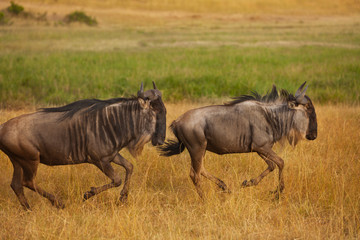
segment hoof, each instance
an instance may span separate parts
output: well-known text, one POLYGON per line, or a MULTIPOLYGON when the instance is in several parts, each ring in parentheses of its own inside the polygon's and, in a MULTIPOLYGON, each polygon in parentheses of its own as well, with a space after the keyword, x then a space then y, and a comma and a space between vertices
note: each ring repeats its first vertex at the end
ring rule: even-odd
POLYGON ((227 194, 231 194, 231 190, 227 189, 223 189, 223 191, 222 192, 227 194))
POLYGON ((94 192, 92 188, 91 190, 86 192, 83 197, 84 202, 85 201, 89 199, 90 198, 96 194, 94 192))
POLYGON ((273 194, 274 195, 278 194, 278 190, 273 190, 275 191, 269 191, 269 194, 273 194))
POLYGON ((228 188, 224 182, 223 184, 219 185, 218 184, 219 188, 223 191, 221 192, 227 193, 231 193, 231 192, 228 188))
POLYGON ((64 209, 65 208, 65 204, 63 204, 61 200, 56 200, 56 202, 55 200, 53 204, 56 208, 60 209, 64 209))
POLYGON ((246 180, 245 179, 241 185, 243 187, 249 187, 257 185, 256 183, 255 185, 255 179, 250 179, 250 181, 246 180))
POLYGON ((26 205, 22 205, 24 211, 32 212, 30 211, 32 211, 31 207, 27 204, 26 205))
POLYGON ((226 186, 225 188, 221 188, 222 191, 220 192, 224 193, 231 194, 231 190, 229 190, 226 186))
POLYGON ((253 186, 256 184, 254 182, 256 181, 253 179, 249 180, 251 181, 244 180, 242 184, 242 187, 248 187, 253 186))
POLYGON ((128 194, 124 194, 120 196, 119 201, 122 205, 123 204, 127 203, 128 199, 128 194))
POLYGON ((280 193, 278 192, 275 193, 272 191, 273 196, 274 194, 273 201, 277 201, 276 202, 280 200, 280 193))
POLYGON ((247 182, 249 181, 245 180, 244 180, 242 184, 242 187, 247 187, 247 182))
POLYGON ((273 191, 270 191, 270 194, 274 196, 273 201, 278 201, 279 200, 281 195, 281 191, 278 190, 280 189, 277 189, 273 191))
POLYGON ((278 195, 282 193, 284 189, 284 187, 280 187, 276 188, 274 191, 270 191, 270 194, 273 194, 278 195))

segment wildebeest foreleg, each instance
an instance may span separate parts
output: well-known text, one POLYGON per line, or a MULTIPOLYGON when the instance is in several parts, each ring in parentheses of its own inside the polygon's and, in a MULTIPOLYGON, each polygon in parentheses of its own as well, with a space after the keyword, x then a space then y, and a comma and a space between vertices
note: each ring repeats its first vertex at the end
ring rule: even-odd
POLYGON ((129 190, 130 180, 133 170, 133 165, 126 159, 119 154, 117 154, 113 161, 114 163, 119 165, 125 168, 126 172, 125 180, 123 188, 120 194, 120 201, 122 202, 126 202, 128 195, 129 190))
POLYGON ((276 165, 276 164, 267 158, 264 154, 258 153, 261 158, 267 163, 268 167, 265 171, 262 172, 259 176, 254 179, 249 180, 251 181, 244 180, 242 184, 243 187, 255 186, 256 185, 266 176, 275 169, 276 165))
POLYGON ((266 159, 274 163, 278 166, 279 172, 279 184, 277 188, 273 193, 277 194, 276 195, 276 198, 278 198, 280 193, 284 190, 285 186, 284 187, 283 173, 282 175, 284 165, 284 161, 271 149, 267 149, 264 151, 257 151, 261 157, 262 154, 264 157, 264 159, 266 159))
POLYGON ((278 198, 280 193, 283 192, 284 188, 285 188, 284 183, 283 176, 282 171, 283 173, 284 162, 276 153, 271 150, 270 155, 269 153, 268 158, 272 161, 278 166, 279 170, 279 184, 277 188, 274 192, 276 194, 276 198, 278 198))
POLYGON ((112 182, 99 187, 91 187, 91 190, 85 193, 84 196, 84 200, 86 200, 93 196, 106 190, 110 188, 116 187, 120 186, 122 182, 120 176, 117 174, 115 172, 112 166, 110 161, 102 161, 104 162, 99 162, 96 164, 95 165, 107 176, 112 180, 112 182))

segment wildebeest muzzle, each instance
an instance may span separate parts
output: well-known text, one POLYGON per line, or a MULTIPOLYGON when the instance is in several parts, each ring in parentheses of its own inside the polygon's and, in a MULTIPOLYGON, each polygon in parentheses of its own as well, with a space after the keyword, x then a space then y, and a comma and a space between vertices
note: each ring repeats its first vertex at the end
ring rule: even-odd
POLYGON ((164 143, 166 135, 166 112, 164 111, 162 112, 157 114, 156 119, 155 131, 153 135, 151 140, 153 146, 161 145, 164 143))
POLYGON ((308 131, 306 134, 306 139, 311 140, 315 140, 317 137, 317 120, 315 110, 310 114, 309 120, 309 124, 308 131))
POLYGON ((315 140, 317 137, 317 132, 312 132, 308 134, 306 134, 306 139, 311 140, 315 140))

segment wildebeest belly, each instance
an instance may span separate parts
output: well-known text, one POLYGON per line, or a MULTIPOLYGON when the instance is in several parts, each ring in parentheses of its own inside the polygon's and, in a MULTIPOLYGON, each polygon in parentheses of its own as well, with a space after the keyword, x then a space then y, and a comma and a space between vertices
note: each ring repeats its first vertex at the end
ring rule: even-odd
POLYGON ((247 119, 243 119, 238 115, 221 115, 219 114, 216 118, 208 119, 204 131, 207 144, 207 150, 219 154, 236 153, 247 152, 251 151, 251 144, 252 140, 251 125, 247 119))
POLYGON ((62 165, 77 164, 84 163, 88 161, 87 157, 85 155, 81 156, 75 156, 72 154, 65 154, 62 152, 42 153, 40 151, 40 162, 43 164, 51 166, 58 165, 62 165))
POLYGON ((251 150, 251 144, 244 144, 237 142, 231 142, 223 141, 219 140, 221 141, 209 141, 208 140, 206 149, 209 151, 219 154, 237 153, 250 152, 251 150))
POLYGON ((224 132, 222 132, 218 134, 208 135, 206 136, 207 140, 207 145, 206 149, 209 151, 219 154, 235 153, 250 152, 251 150, 251 137, 244 134, 237 134, 235 133, 227 134, 224 132))

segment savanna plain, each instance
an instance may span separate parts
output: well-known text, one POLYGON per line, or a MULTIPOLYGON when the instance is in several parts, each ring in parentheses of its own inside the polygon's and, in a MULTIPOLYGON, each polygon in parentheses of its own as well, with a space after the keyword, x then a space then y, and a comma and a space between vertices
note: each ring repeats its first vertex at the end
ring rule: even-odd
MULTIPOLYGON (((62 166, 52 167, 40 165, 36 179, 39 186, 61 198, 66 205, 65 209, 56 209, 45 199, 30 190, 24 190, 33 211, 23 211, 11 188, 12 166, 6 155, 0 152, 0 239, 360 239, 360 4, 358 0, 330 1, 278 1, 274 0, 240 1, 162 1, 69 1, 36 0, 19 2, 30 15, 11 17, 8 23, 0 26, 0 123, 22 114, 32 112, 41 107, 58 106, 85 98, 129 97, 136 94, 141 82, 145 82, 145 90, 151 87, 154 80, 163 94, 167 110, 167 125, 189 109, 211 104, 222 104, 241 94, 248 94, 254 90, 264 95, 274 84, 293 93, 305 80, 310 85, 307 94, 314 102, 318 119, 318 138, 314 141, 302 141, 294 148, 288 145, 276 145, 274 149, 285 161, 284 175, 285 189, 278 200, 269 192, 277 186, 277 170, 270 174, 256 187, 241 188, 241 183, 260 174, 267 166, 261 158, 254 153, 223 155, 206 153, 205 164, 207 170, 224 181, 232 189, 230 194, 220 192, 213 183, 204 178, 202 186, 206 195, 204 201, 199 198, 189 177, 190 158, 187 152, 170 158, 162 157, 151 144, 146 145, 141 156, 135 159, 125 149, 120 152, 135 165, 128 202, 124 205, 118 202, 120 188, 110 189, 86 201, 81 196, 92 187, 110 182, 96 167, 89 165, 62 166), (97 19, 99 25, 92 27, 78 23, 66 24, 61 21, 66 14, 76 10, 82 11, 97 19), (40 15, 42 19, 29 17, 40 15)), ((0 9, 4 9, 11 3, 1 1, 0 9)), ((125 175, 123 168, 113 165, 116 170, 125 175)), ((169 130, 166 137, 174 138, 169 130)))

